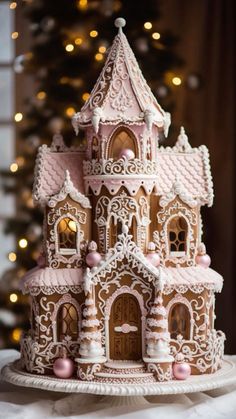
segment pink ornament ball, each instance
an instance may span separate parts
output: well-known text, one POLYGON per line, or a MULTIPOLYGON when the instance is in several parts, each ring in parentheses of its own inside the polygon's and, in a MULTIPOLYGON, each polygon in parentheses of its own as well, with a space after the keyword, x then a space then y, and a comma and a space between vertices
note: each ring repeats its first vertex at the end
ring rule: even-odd
POLYGON ((209 267, 211 263, 211 259, 209 255, 205 254, 203 255, 197 255, 196 257, 196 261, 197 265, 199 265, 205 268, 208 268, 209 267))
POLYGON ((174 377, 178 380, 186 380, 191 374, 191 368, 189 364, 185 362, 181 362, 183 363, 174 363, 173 366, 173 373, 174 377))
POLYGON ((146 256, 147 260, 155 267, 158 267, 160 264, 160 257, 158 253, 148 253, 146 256))
POLYGON ((127 160, 134 159, 135 157, 135 152, 134 154, 133 150, 126 148, 124 149, 122 149, 119 155, 119 158, 125 157, 127 160))
POLYGON ((86 257, 86 262, 89 267, 93 267, 97 266, 100 262, 102 258, 100 254, 101 253, 99 253, 95 251, 91 251, 93 252, 89 252, 86 257))
POLYGON ((70 358, 64 357, 65 358, 60 358, 56 359, 53 365, 53 371, 56 376, 56 377, 65 379, 70 378, 71 378, 74 372, 74 363, 70 358))

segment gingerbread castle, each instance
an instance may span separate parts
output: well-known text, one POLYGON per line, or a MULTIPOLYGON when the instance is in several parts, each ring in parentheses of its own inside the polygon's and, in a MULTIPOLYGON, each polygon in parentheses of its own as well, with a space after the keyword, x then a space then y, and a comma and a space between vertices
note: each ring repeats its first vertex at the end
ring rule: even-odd
POLYGON ((212 206, 213 190, 208 151, 205 146, 192 148, 182 127, 174 148, 159 146, 159 135, 162 131, 167 136, 171 116, 161 108, 142 75, 134 55, 122 30, 126 22, 120 17, 115 23, 119 30, 110 49, 105 65, 89 98, 80 111, 73 118, 74 131, 85 130, 86 148, 67 148, 60 133, 54 135, 51 147, 44 145, 39 149, 35 171, 34 200, 44 208, 44 253, 36 267, 25 275, 22 282, 22 291, 31 295, 31 329, 23 336, 21 344, 21 364, 31 374, 53 375, 53 365, 62 348, 74 362, 76 374, 79 380, 114 383, 118 381, 130 383, 164 381, 172 379, 172 368, 178 354, 182 354, 194 374, 214 373, 222 364, 225 334, 214 329, 215 311, 215 293, 222 290, 222 277, 209 267, 210 259, 202 242, 201 205, 212 206))

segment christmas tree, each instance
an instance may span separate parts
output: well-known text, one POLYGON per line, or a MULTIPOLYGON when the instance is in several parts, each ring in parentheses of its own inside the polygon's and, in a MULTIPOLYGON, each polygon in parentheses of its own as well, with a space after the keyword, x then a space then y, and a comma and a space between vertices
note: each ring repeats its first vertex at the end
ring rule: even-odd
POLYGON ((6 233, 14 233, 17 246, 7 257, 13 264, 13 268, 5 273, 2 282, 5 288, 1 290, 1 305, 6 309, 5 320, 1 325, 1 346, 18 346, 21 330, 27 327, 28 316, 27 307, 27 300, 18 290, 19 281, 24 273, 35 266, 41 251, 42 229, 42 214, 39 208, 34 208, 31 196, 35 158, 38 146, 51 143, 52 137, 56 132, 61 131, 67 145, 76 144, 85 141, 82 134, 76 138, 71 125, 71 118, 89 97, 89 93, 99 74, 106 58, 106 53, 115 34, 114 19, 122 15, 127 21, 125 32, 134 51, 142 71, 152 90, 165 110, 172 112, 177 87, 181 85, 181 79, 178 75, 178 69, 184 63, 174 52, 176 40, 169 31, 159 34, 158 27, 160 19, 160 2, 156 0, 149 0, 137 2, 114 0, 80 0, 76 1, 60 0, 56 2, 45 0, 36 0, 20 4, 29 20, 29 27, 32 34, 32 47, 30 51, 16 58, 14 67, 16 72, 30 72, 35 79, 36 91, 33 97, 29 94, 26 113, 14 119, 20 124, 20 135, 17 140, 19 153, 9 172, 2 173, 5 192, 14 193, 17 197, 17 219, 9 219, 6 226, 6 233), (13 311, 13 317, 9 320, 9 310, 13 311))

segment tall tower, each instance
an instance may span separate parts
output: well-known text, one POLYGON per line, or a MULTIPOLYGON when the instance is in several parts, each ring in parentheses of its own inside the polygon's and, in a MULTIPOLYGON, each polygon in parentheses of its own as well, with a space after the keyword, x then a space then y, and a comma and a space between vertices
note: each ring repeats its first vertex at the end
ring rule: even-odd
POLYGON ((125 35, 122 29, 125 25, 125 19, 119 18, 114 22, 119 31, 111 47, 104 67, 93 89, 89 98, 79 113, 74 116, 73 125, 76 131, 80 128, 85 129, 87 142, 87 159, 84 163, 84 173, 85 189, 90 198, 93 209, 93 239, 98 243, 99 251, 103 254, 117 242, 117 237, 121 232, 124 225, 128 226, 134 240, 144 253, 146 252, 149 239, 150 209, 150 195, 155 189, 157 177, 157 150, 160 130, 167 134, 171 116, 163 110, 157 102, 143 76, 125 35))

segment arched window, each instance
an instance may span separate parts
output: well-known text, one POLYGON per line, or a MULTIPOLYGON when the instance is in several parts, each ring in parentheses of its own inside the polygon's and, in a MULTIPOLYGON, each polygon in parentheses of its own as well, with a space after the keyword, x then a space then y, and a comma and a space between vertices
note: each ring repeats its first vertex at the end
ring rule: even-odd
POLYGON ((122 234, 122 221, 119 219, 116 220, 116 224, 114 221, 113 217, 111 218, 110 227, 110 247, 114 247, 116 243, 118 240, 118 235, 122 234))
POLYGON ((108 151, 108 158, 118 159, 120 156, 121 150, 126 149, 131 149, 134 153, 136 158, 138 157, 138 153, 137 142, 136 138, 130 130, 122 128, 117 130, 116 130, 111 139, 109 144, 108 151))
POLYGON ((70 336, 73 341, 77 341, 78 339, 78 314, 76 309, 73 304, 69 303, 64 303, 66 304, 62 304, 58 311, 57 318, 58 332, 57 330, 58 341, 62 341, 65 336, 70 336))
POLYGON ((186 305, 181 303, 176 303, 178 304, 174 304, 169 313, 169 331, 171 335, 171 339, 176 339, 178 335, 182 335, 184 339, 189 340, 190 338, 190 314, 188 309, 186 305))
POLYGON ((187 242, 188 226, 186 221, 184 217, 175 217, 170 220, 168 227, 169 248, 169 252, 170 256, 177 257, 181 257, 186 255, 187 249, 187 242))
POLYGON ((58 238, 58 247, 59 253, 63 254, 64 255, 72 255, 77 253, 77 251, 78 245, 77 247, 78 228, 76 223, 72 218, 67 217, 63 218, 62 218, 58 224, 57 228, 58 238))

